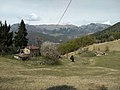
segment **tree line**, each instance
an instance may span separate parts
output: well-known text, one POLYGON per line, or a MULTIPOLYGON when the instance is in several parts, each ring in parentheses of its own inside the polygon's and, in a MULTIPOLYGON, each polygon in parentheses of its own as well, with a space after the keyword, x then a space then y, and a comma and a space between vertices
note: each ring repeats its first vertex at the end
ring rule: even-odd
POLYGON ((0 20, 0 53, 1 55, 5 53, 10 53, 10 51, 13 51, 13 48, 25 48, 23 47, 27 46, 28 40, 26 37, 27 36, 27 32, 24 21, 22 19, 19 25, 18 31, 14 33, 12 32, 14 31, 10 31, 11 26, 7 24, 6 20, 3 24, 0 20))

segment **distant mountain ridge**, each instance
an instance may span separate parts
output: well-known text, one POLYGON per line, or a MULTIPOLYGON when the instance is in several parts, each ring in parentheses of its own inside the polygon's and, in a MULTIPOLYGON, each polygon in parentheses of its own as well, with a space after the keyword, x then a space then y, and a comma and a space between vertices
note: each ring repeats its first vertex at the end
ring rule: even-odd
POLYGON ((100 31, 101 31, 109 27, 111 25, 97 23, 91 23, 87 25, 83 25, 80 27, 83 31, 84 30, 88 32, 94 33, 100 31))
MULTIPOLYGON (((30 25, 26 24, 26 26, 28 33, 28 39, 30 38, 31 41, 35 41, 35 38, 33 38, 34 36, 39 37, 46 38, 43 40, 47 41, 58 42, 62 42, 60 41, 64 42, 74 38, 76 38, 82 35, 87 35, 85 34, 93 33, 104 30, 105 29, 109 27, 110 27, 110 25, 104 24, 95 23, 91 23, 87 25, 78 26, 72 25, 58 25, 56 29, 56 25, 52 24, 48 25, 30 25)), ((15 31, 14 32, 18 31, 18 28, 19 24, 13 24, 11 27, 11 31, 15 31)))
POLYGON ((61 28, 73 28, 78 26, 67 24, 69 25, 60 25, 50 24, 48 25, 44 24, 42 25, 34 25, 38 28, 49 30, 55 30, 55 29, 59 30, 61 28))

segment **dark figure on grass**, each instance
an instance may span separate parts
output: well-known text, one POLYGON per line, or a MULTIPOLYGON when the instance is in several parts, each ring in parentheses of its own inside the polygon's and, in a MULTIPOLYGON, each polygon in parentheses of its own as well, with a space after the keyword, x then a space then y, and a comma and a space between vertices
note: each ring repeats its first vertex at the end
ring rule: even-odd
POLYGON ((74 61, 74 56, 72 54, 70 58, 72 61, 73 63, 74 61))

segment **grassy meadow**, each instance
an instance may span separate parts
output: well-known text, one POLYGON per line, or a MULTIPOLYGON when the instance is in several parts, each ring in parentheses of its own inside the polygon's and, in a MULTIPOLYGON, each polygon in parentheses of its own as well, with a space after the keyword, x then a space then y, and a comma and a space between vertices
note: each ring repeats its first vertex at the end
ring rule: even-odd
MULTIPOLYGON (((0 90, 99 90, 98 87, 99 89, 103 84, 109 90, 120 90, 120 52, 112 52, 105 56, 95 57, 82 57, 78 55, 74 55, 75 57, 75 62, 71 62, 68 58, 62 58, 59 65, 40 65, 39 61, 43 58, 39 57, 38 57, 32 60, 26 61, 21 61, 13 59, 10 55, 10 57, 0 57, 0 90), (58 89, 56 88, 59 87, 58 89)), ((100 90, 104 90, 105 89, 100 89, 100 90)))

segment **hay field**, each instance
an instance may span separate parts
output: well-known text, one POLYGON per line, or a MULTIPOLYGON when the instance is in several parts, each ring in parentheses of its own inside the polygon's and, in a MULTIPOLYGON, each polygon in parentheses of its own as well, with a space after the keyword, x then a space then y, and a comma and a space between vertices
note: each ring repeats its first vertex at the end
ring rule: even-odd
POLYGON ((96 57, 80 57, 79 55, 75 55, 75 61, 74 63, 69 60, 70 59, 65 58, 61 59, 61 65, 52 65, 54 66, 46 65, 41 65, 40 66, 39 61, 41 59, 39 56, 36 60, 26 61, 19 61, 11 58, 5 57, 0 57, 0 90, 59 90, 61 89, 57 89, 57 87, 62 88, 61 90, 97 90, 97 88, 103 86, 101 85, 105 85, 108 89, 109 90, 120 90, 120 52, 113 52, 106 56, 96 57), (83 64, 84 60, 88 62, 87 64, 83 64), (56 89, 49 89, 53 87, 54 87, 56 86, 56 89))

